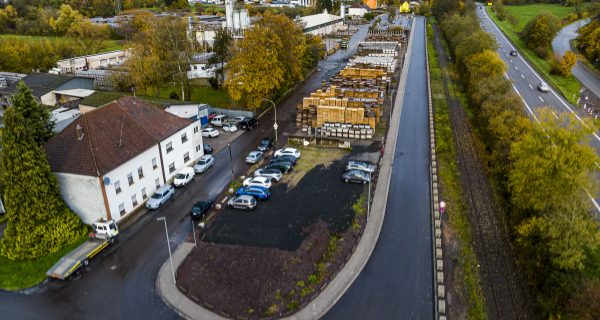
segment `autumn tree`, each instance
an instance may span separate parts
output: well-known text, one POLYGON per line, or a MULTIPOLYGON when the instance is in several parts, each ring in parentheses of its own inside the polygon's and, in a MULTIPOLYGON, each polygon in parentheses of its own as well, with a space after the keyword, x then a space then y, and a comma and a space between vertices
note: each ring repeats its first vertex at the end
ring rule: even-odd
POLYGON ((76 215, 69 210, 61 198, 57 179, 52 173, 43 151, 36 139, 36 134, 29 126, 33 121, 28 119, 23 111, 35 109, 35 103, 29 89, 21 83, 13 99, 13 105, 6 110, 4 118, 5 127, 2 134, 2 159, 0 177, 3 187, 8 222, 3 236, 0 242, 0 254, 11 260, 32 259, 52 253, 58 252, 61 248, 78 240, 85 234, 85 229, 76 215))
POLYGON ((577 58, 575 54, 571 51, 567 51, 563 57, 559 60, 554 59, 551 63, 551 72, 565 77, 570 75, 572 69, 577 62, 577 58))
POLYGON ((224 66, 229 56, 233 38, 227 28, 222 29, 217 31, 215 37, 213 47, 214 56, 210 57, 208 61, 210 67, 217 67, 216 74, 217 79, 219 84, 223 84, 224 80, 224 66))
POLYGON ((529 48, 536 50, 536 53, 541 56, 546 51, 552 40, 560 29, 560 20, 553 14, 545 12, 540 14, 528 22, 521 33, 521 36, 529 48))
POLYGON ((84 20, 72 24, 68 29, 67 35, 75 40, 75 43, 82 53, 86 55, 98 52, 106 46, 106 41, 109 37, 110 33, 109 26, 105 25, 99 25, 91 23, 89 20, 84 20))
POLYGON ((50 24, 54 30, 58 35, 64 35, 73 24, 81 22, 83 20, 83 16, 76 10, 74 10, 70 5, 62 4, 58 12, 58 16, 55 20, 53 17, 50 20, 50 24))

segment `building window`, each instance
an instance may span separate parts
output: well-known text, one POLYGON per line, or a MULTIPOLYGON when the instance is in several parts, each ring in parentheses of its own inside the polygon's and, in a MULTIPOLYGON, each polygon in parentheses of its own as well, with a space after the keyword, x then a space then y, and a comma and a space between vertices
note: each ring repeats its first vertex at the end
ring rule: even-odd
POLYGON ((158 178, 156 178, 155 181, 156 188, 159 188, 160 186, 160 179, 158 178))
POLYGON ((188 141, 187 134, 188 133, 184 133, 181 135, 181 139, 182 143, 184 143, 188 141))
POLYGON ((194 133, 198 133, 199 131, 199 127, 197 126, 195 126, 193 130, 194 133))
POLYGON ((173 150, 172 143, 173 142, 169 142, 168 144, 167 142, 166 149, 167 153, 171 152, 173 150))
POLYGON ((184 155, 184 162, 187 163, 190 159, 189 152, 186 152, 184 155))
POLYGON ((196 152, 200 152, 202 149, 202 145, 197 145, 195 149, 196 149, 196 152))
POLYGON ((121 203, 119 206, 119 211, 121 215, 124 215, 126 213, 124 205, 124 203, 121 203))
POLYGON ((147 198, 146 188, 142 188, 141 192, 143 200, 146 200, 147 198))
POLYGON ((139 179, 142 179, 144 176, 143 169, 144 168, 140 167, 138 169, 138 175, 139 179))
POLYGON ((130 198, 132 199, 132 203, 133 207, 136 207, 138 204, 136 195, 135 194, 130 198))
POLYGON ((175 164, 174 162, 170 164, 169 167, 169 172, 172 173, 175 171, 175 164))
POLYGON ((152 160, 152 165, 153 169, 157 169, 157 160, 158 159, 154 158, 152 160))
POLYGON ((128 181, 128 182, 130 186, 134 184, 134 181, 132 173, 130 173, 127 175, 128 181))
POLYGON ((120 182, 118 181, 117 180, 114 184, 114 186, 116 194, 118 194, 122 191, 120 186, 120 182))

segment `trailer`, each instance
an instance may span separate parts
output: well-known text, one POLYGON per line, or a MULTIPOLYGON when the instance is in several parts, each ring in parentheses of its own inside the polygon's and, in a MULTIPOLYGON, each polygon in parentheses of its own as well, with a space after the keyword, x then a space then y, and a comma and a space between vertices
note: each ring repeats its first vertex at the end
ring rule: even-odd
POLYGON ((88 266, 90 260, 100 253, 104 249, 117 241, 119 232, 116 223, 112 220, 108 221, 100 221, 92 223, 93 233, 89 233, 89 239, 72 251, 63 257, 46 272, 47 277, 63 280, 65 280, 73 274, 82 269, 88 266))

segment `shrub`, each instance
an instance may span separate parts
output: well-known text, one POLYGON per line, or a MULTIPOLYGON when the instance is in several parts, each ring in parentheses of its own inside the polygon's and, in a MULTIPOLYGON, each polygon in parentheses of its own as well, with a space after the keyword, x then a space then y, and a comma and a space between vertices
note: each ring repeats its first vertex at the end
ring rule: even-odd
POLYGON ((572 69, 577 61, 576 55, 572 51, 567 51, 563 57, 559 60, 552 58, 551 63, 550 61, 551 67, 551 72, 565 77, 570 75, 572 69))
POLYGON ((212 77, 208 79, 210 86, 214 89, 218 89, 219 85, 218 83, 218 79, 216 77, 212 77))
POLYGON ((179 98, 179 96, 177 92, 173 91, 172 90, 169 94, 169 98, 172 99, 178 100, 179 98))
POLYGON ((541 46, 536 48, 535 47, 534 51, 536 55, 542 58, 546 58, 548 55, 548 48, 544 46, 541 46))

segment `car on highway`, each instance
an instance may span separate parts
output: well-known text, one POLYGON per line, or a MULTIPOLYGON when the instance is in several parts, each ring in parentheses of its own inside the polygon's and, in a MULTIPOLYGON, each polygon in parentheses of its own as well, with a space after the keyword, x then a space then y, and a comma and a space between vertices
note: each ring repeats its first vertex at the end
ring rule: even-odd
POLYGON ((258 125, 258 121, 256 118, 252 117, 247 117, 240 121, 239 124, 240 128, 247 130, 251 130, 257 126, 258 125))
POLYGON ((232 123, 225 123, 222 127, 223 131, 231 133, 236 132, 238 129, 236 125, 232 123))
POLYGON ((211 154, 213 152, 213 148, 209 145, 205 143, 203 145, 203 150, 205 154, 211 154))
POLYGON ((255 198, 251 196, 247 195, 240 195, 232 198, 227 202, 228 207, 233 208, 246 210, 250 211, 257 207, 257 202, 255 198))
POLYGON ((191 218, 195 220, 199 220, 203 219, 208 211, 214 206, 212 201, 208 200, 202 200, 196 202, 191 209, 190 214, 191 218))
POLYGON ((217 137, 219 134, 219 132, 215 129, 211 127, 209 127, 202 130, 202 136, 205 137, 217 137))
POLYGON ((358 161, 350 160, 346 165, 346 169, 347 171, 356 169, 357 170, 366 171, 364 172, 372 173, 376 170, 376 166, 364 161, 358 161))
POLYGON ((271 163, 280 162, 288 162, 292 163, 293 166, 295 166, 297 162, 297 158, 293 156, 289 155, 285 155, 277 157, 276 157, 270 160, 271 163))
POLYGON ((542 92, 549 92, 550 90, 549 86, 544 82, 540 82, 537 86, 538 90, 542 92))
POLYGON ((272 183, 271 178, 260 176, 258 177, 252 177, 248 178, 243 181, 242 185, 246 187, 249 186, 255 186, 264 187, 268 189, 271 187, 272 183))
POLYGON ((345 172, 342 176, 342 180, 347 183, 351 182, 356 183, 360 183, 364 184, 368 183, 370 179, 369 174, 363 171, 359 170, 350 170, 345 172))
POLYGON ((511 56, 517 56, 517 51, 515 50, 511 50, 510 53, 511 56))
POLYGON ((275 182, 279 182, 283 176, 281 170, 277 169, 259 169, 254 172, 254 177, 259 177, 259 176, 271 178, 271 179, 277 181, 275 182))
POLYGON ((261 187, 255 186, 249 186, 247 187, 241 187, 237 189, 236 194, 237 196, 242 195, 248 195, 252 196, 258 200, 264 201, 269 199, 271 195, 269 189, 261 187))
POLYGON ((169 200, 173 198, 175 192, 174 188, 170 185, 165 185, 158 188, 155 192, 148 200, 146 203, 146 207, 149 209, 157 209, 163 205, 169 200))
POLYGON ((296 158, 300 158, 301 154, 300 151, 294 148, 283 148, 285 149, 280 149, 276 151, 275 150, 274 157, 278 157, 286 155, 290 155, 295 157, 296 158))
POLYGON ((261 160, 263 156, 263 152, 259 151, 251 151, 247 156, 245 159, 245 162, 249 164, 254 164, 261 160))
POLYGON ((175 176, 174 180, 173 181, 173 185, 176 187, 182 187, 186 185, 190 182, 191 182, 195 174, 195 172, 193 168, 189 167, 185 167, 178 171, 178 172, 175 176))
POLYGON ((196 173, 203 173, 205 172, 214 165, 215 160, 214 156, 210 155, 205 155, 198 159, 197 161, 193 168, 196 173))
POLYGON ((273 145, 273 140, 267 137, 266 137, 261 140, 259 145, 258 148, 259 151, 263 151, 264 152, 271 148, 273 145))
POLYGON ((266 169, 275 169, 280 171, 283 173, 287 173, 292 170, 293 166, 293 164, 289 162, 273 162, 275 163, 270 163, 263 168, 266 169))

